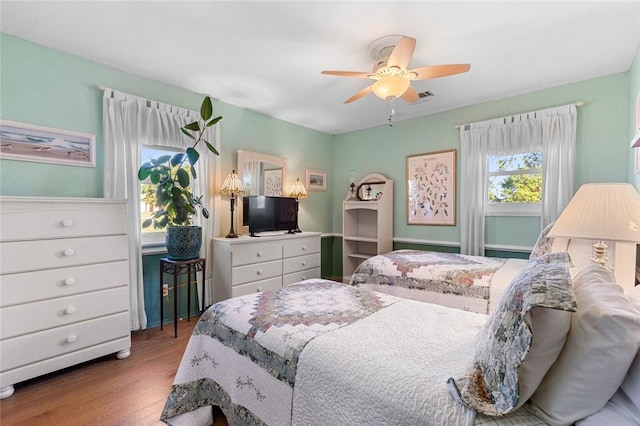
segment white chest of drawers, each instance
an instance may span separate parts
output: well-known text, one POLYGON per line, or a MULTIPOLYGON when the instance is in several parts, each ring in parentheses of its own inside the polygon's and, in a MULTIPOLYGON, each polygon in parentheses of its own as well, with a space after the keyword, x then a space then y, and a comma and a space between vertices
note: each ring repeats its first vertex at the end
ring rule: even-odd
POLYGON ((224 238, 214 238, 213 242, 214 252, 214 264, 213 268, 214 282, 214 302, 259 291, 273 289, 306 279, 320 277, 320 233, 314 232, 304 232, 296 234, 285 234, 256 237, 242 236, 236 239, 224 238))
POLYGON ((8 397, 13 393, 15 383, 112 353, 121 359, 130 356, 130 344, 128 241, 126 233, 126 205, 124 201, 87 198, 7 197, 0 197, 0 399, 8 397))

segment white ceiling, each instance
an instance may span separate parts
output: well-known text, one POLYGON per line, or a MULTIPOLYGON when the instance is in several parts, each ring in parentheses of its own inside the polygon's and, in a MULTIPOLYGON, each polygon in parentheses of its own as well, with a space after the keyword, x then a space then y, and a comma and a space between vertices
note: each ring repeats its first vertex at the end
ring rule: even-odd
POLYGON ((194 1, 118 2, 4 1, 0 3, 0 31, 134 74, 212 96, 213 98, 333 135, 386 123, 391 105, 372 94, 346 106, 343 101, 370 84, 371 80, 320 75, 321 70, 370 71, 374 62, 366 51, 371 42, 386 35, 399 34, 417 38, 417 45, 409 68, 450 63, 471 63, 471 70, 465 74, 412 83, 418 92, 431 91, 436 95, 427 102, 410 104, 402 100, 395 101, 396 121, 629 70, 640 43, 640 1, 473 1, 373 2, 351 1, 332 2, 324 1, 194 1))

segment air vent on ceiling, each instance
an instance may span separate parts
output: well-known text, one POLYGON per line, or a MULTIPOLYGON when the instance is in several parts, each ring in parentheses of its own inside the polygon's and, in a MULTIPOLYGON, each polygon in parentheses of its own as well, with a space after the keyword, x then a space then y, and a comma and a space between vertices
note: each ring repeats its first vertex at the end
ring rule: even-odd
POLYGON ((434 98, 434 93, 430 91, 426 91, 422 92, 419 92, 418 95, 419 99, 415 102, 412 104, 417 104, 429 101, 433 96, 434 98))

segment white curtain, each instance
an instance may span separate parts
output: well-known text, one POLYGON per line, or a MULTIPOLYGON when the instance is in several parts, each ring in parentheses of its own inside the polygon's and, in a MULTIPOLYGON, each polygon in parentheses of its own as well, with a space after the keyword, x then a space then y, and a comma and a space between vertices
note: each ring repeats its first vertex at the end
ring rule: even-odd
MULTIPOLYGON (((128 229, 129 241, 131 330, 145 329, 147 322, 144 306, 144 298, 140 218, 140 184, 137 177, 137 173, 140 163, 140 145, 164 147, 185 148, 191 145, 193 141, 182 134, 180 127, 198 119, 200 113, 141 98, 106 88, 103 97, 104 177, 103 189, 105 198, 126 199, 128 208, 128 229)), ((206 149, 199 149, 201 156, 196 166, 198 177, 193 184, 194 195, 204 195, 203 200, 210 213, 210 220, 205 220, 198 214, 195 222, 203 228, 203 246, 201 256, 206 257, 209 267, 206 281, 207 293, 206 304, 212 303, 211 264, 212 266, 211 238, 218 233, 219 221, 217 205, 220 196, 215 195, 219 180, 219 157, 212 154, 206 149)), ((220 150, 219 125, 208 129, 204 138, 220 150)))
POLYGON ((262 193, 260 189, 260 181, 261 161, 251 161, 244 164, 244 170, 237 172, 241 173, 245 181, 243 183, 245 186, 245 189, 248 184, 250 190, 248 195, 259 195, 262 193))
POLYGON ((577 114, 575 104, 465 125, 460 127, 461 159, 460 212, 460 228, 461 254, 484 256, 484 214, 487 195, 487 181, 488 157, 516 152, 542 151, 543 156, 542 173, 543 179, 541 224, 542 228, 556 219, 571 198, 574 177, 577 114))

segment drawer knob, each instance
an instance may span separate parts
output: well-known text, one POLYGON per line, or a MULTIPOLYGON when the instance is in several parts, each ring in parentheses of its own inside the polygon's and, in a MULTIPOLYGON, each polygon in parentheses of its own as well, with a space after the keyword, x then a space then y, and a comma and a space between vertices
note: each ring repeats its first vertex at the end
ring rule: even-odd
POLYGON ((306 251, 306 246, 302 246, 301 250, 302 248, 302 251, 306 251))
POLYGON ((73 278, 66 278, 68 279, 64 280, 64 285, 69 286, 75 284, 75 279, 73 278))
POLYGON ((63 228, 64 227, 69 227, 73 226, 74 223, 73 220, 70 219, 66 219, 62 221, 63 228))
POLYGON ((73 343, 77 341, 77 336, 75 335, 69 335, 66 340, 68 344, 69 343, 73 343))
POLYGON ((257 257, 262 257, 263 253, 264 252, 261 251, 257 252, 257 257))
POLYGON ((256 271, 257 275, 262 275, 263 271, 264 270, 259 269, 256 271))
POLYGON ((74 314, 77 310, 75 307, 71 306, 71 307, 66 308, 65 313, 68 315, 74 314))
POLYGON ((306 261, 303 261, 301 262, 302 266, 306 266, 306 261))
POLYGON ((258 287, 256 290, 256 292, 261 292, 262 291, 262 287, 258 287))
POLYGON ((75 253, 74 249, 70 248, 65 250, 64 251, 64 255, 67 256, 73 256, 75 253))
POLYGON ((305 280, 306 278, 307 277, 303 275, 302 278, 302 280, 305 280))

